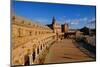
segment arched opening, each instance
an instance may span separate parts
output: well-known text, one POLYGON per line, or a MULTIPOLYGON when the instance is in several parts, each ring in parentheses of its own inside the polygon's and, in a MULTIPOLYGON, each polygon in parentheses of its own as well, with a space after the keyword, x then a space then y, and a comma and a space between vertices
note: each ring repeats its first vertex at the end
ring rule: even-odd
POLYGON ((30 60, 28 55, 25 55, 24 58, 24 65, 26 66, 30 65, 30 60))
POLYGON ((18 31, 18 37, 22 36, 21 35, 21 28, 19 28, 18 31))
POLYGON ((35 35, 37 35, 37 31, 35 31, 35 35))
POLYGON ((29 33, 30 37, 32 34, 31 30, 29 33))
POLYGON ((37 54, 39 54, 39 48, 37 48, 37 54))
POLYGON ((41 46, 41 51, 42 49, 42 44, 41 46))
POLYGON ((35 52, 34 50, 32 55, 33 59, 33 63, 35 59, 35 52))

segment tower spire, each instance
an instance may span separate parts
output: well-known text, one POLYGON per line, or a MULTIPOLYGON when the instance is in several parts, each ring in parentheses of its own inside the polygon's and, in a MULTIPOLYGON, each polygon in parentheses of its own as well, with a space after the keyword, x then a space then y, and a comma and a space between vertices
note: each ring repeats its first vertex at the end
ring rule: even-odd
POLYGON ((56 20, 54 16, 53 15, 52 24, 55 24, 56 20))

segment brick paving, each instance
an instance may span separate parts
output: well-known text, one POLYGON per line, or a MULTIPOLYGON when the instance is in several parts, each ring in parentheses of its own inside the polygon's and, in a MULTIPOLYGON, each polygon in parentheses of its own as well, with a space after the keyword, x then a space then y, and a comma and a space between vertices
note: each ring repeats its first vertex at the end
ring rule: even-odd
POLYGON ((80 50, 80 49, 75 46, 71 39, 65 39, 61 41, 59 41, 55 43, 50 47, 49 52, 46 57, 45 60, 44 64, 45 63, 57 63, 68 62, 72 62, 85 61, 93 61, 94 59, 90 57, 81 51, 80 50))

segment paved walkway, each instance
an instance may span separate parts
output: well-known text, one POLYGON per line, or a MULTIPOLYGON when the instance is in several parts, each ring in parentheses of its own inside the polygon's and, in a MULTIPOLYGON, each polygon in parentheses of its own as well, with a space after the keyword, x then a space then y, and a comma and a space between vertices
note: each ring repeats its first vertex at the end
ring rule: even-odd
POLYGON ((82 52, 81 52, 79 48, 75 48, 77 47, 73 44, 71 39, 64 39, 66 40, 59 41, 55 43, 50 47, 49 52, 46 57, 45 60, 44 64, 45 63, 55 63, 68 62, 73 62, 78 61, 76 62, 81 61, 91 61, 95 59, 91 58, 82 52))

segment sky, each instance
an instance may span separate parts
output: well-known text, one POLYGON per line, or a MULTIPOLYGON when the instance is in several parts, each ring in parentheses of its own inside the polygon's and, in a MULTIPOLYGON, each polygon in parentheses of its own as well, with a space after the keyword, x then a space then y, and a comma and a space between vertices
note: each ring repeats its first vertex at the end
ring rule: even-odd
MULTIPOLYGON (((32 2, 27 2, 17 1, 13 1, 12 6, 12 11, 15 15, 20 16, 33 21, 37 21, 41 23, 42 24, 51 24, 52 22, 52 17, 54 16, 56 18, 56 22, 60 24, 64 24, 65 22, 69 24, 70 28, 77 28, 77 29, 81 28, 85 26, 88 26, 89 24, 89 22, 95 21, 96 17, 95 19, 96 15, 96 7, 94 6, 88 6, 84 5, 86 6, 81 5, 65 4, 59 4, 51 3, 53 4, 48 3, 32 2)), ((93 25, 94 26, 90 26, 93 27, 95 26, 95 23, 91 25, 93 25)))

